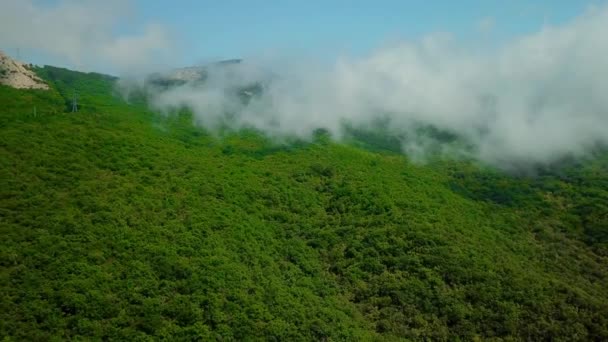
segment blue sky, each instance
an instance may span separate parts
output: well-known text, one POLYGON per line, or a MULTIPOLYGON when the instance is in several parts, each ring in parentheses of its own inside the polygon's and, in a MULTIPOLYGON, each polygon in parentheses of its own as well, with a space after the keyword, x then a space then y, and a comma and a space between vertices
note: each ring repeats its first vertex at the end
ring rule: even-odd
POLYGON ((0 0, 0 48, 15 56, 19 47, 21 59, 38 64, 51 64, 86 70, 117 72, 116 63, 125 65, 129 55, 153 60, 157 56, 149 53, 154 47, 144 41, 156 39, 156 46, 176 51, 170 62, 176 66, 190 65, 219 59, 271 56, 328 59, 343 55, 354 56, 366 55, 376 48, 438 32, 449 32, 465 44, 480 42, 485 46, 496 46, 515 37, 537 31, 544 25, 560 25, 579 15, 592 5, 605 5, 608 0, 540 0, 536 1, 462 0, 458 1, 382 0, 371 1, 317 0, 298 1, 292 0, 240 0, 207 1, 185 0, 0 0), (122 56, 113 55, 111 51, 116 45, 125 49, 122 56), (163 33, 145 32, 151 24, 158 26, 163 33), (130 50, 131 43, 120 45, 124 37, 137 41, 130 50))
POLYGON ((489 39, 497 42, 537 30, 545 24, 558 25, 582 13, 589 5, 597 2, 568 0, 536 1, 513 0, 509 1, 490 0, 486 1, 463 0, 459 1, 400 1, 396 0, 374 1, 279 1, 273 0, 261 1, 207 1, 185 0, 172 5, 169 1, 157 0, 139 0, 137 4, 139 20, 148 21, 152 20, 166 24, 176 33, 182 43, 190 47, 188 58, 191 62, 197 59, 230 58, 257 54, 265 51, 300 54, 331 55, 344 53, 353 54, 364 54, 381 45, 404 39, 414 39, 423 35, 439 31, 449 32, 464 40, 489 39), (489 32, 480 32, 480 22, 494 23, 489 32))

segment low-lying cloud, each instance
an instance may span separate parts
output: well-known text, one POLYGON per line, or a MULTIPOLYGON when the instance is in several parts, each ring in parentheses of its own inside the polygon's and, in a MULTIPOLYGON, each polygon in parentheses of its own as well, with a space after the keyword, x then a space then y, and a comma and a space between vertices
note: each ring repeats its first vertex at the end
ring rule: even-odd
MULTIPOLYGON (((471 48, 471 44, 460 44, 448 34, 436 34, 376 51, 366 58, 342 58, 329 67, 305 63, 292 63, 287 67, 281 63, 242 63, 237 77, 227 77, 223 72, 211 73, 204 84, 190 83, 156 94, 154 103, 157 108, 165 109, 186 106, 192 109, 198 122, 213 127, 224 120, 226 113, 230 113, 233 128, 254 127, 276 136, 294 135, 307 138, 317 128, 327 128, 336 138, 343 135, 344 123, 366 127, 379 118, 388 120, 391 132, 405 134, 417 127, 429 126, 459 136, 468 147, 466 153, 485 162, 504 167, 523 164, 548 164, 567 156, 584 156, 597 147, 608 143, 608 7, 591 9, 571 22, 558 27, 544 27, 538 32, 515 39, 497 48, 471 48), (243 105, 229 89, 249 83, 260 75, 259 70, 273 70, 273 79, 265 84, 262 94, 243 105)), ((420 139, 403 139, 403 147, 406 154, 427 149, 420 139)))
MULTIPOLYGON (((387 131, 401 138, 403 151, 411 156, 424 156, 430 146, 436 151, 438 144, 433 138, 417 134, 417 129, 429 127, 458 137, 458 143, 440 144, 446 153, 469 156, 502 167, 525 164, 548 164, 570 156, 588 156, 596 147, 608 146, 608 6, 592 9, 567 24, 543 28, 538 32, 517 38, 499 46, 484 47, 456 40, 448 33, 439 33, 380 49, 363 58, 342 57, 330 65, 290 59, 251 60, 226 68, 211 68, 205 83, 190 82, 153 95, 153 106, 165 110, 185 106, 192 109, 197 122, 211 128, 228 124, 235 128, 254 127, 274 136, 310 137, 317 128, 327 129, 336 139, 344 136, 346 126, 369 127, 380 120, 388 124, 387 131), (263 84, 263 91, 246 101, 233 89, 256 83, 263 84)), ((166 65, 173 55, 172 38, 167 28, 157 23, 138 23, 131 2, 118 0, 98 1, 61 0, 44 5, 32 0, 4 0, 0 6, 0 46, 37 50, 68 60, 77 68, 107 67, 115 71, 144 72, 166 65)), ((485 18, 478 26, 487 35, 496 29, 493 18, 485 18)))

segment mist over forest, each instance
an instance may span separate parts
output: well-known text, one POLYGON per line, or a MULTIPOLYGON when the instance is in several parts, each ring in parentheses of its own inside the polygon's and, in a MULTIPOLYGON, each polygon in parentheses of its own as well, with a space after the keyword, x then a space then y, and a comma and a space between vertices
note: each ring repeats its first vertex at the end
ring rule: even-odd
MULTIPOLYGON (((332 15, 332 4, 291 4, 313 16, 277 16, 290 11, 277 3, 269 7, 230 3, 214 6, 194 2, 182 8, 163 1, 57 1, 5 0, 0 2, 0 285, 0 341, 108 340, 247 341, 608 341, 608 81, 608 6, 603 3, 574 13, 570 3, 551 3, 551 9, 568 12, 568 18, 533 29, 518 21, 503 24, 489 15, 474 24, 479 36, 435 30, 381 44, 362 53, 329 54, 257 51, 225 58, 191 57, 235 43, 226 39, 242 29, 254 36, 299 20, 331 18, 329 32, 319 19, 320 40, 346 19, 332 15), (185 32, 179 24, 194 19, 198 27, 185 32), (222 26, 227 18, 239 18, 241 26, 222 26), (285 20, 267 23, 264 15, 285 20), (512 29, 506 37, 491 32, 512 29)), ((404 11, 369 4, 355 21, 361 40, 371 36, 373 14, 384 13, 383 22, 406 15, 404 11)), ((450 12, 453 23, 432 8, 433 17, 454 24, 470 11, 450 12)), ((408 2, 425 26, 423 3, 408 2)), ((310 33, 293 30, 294 42, 310 33)), ((237 35, 236 42, 243 46, 252 42, 237 35)), ((477 14, 488 7, 478 2, 477 14)))
POLYGON ((608 49, 606 26, 608 19, 608 8, 599 8, 587 12, 569 23, 556 27, 545 27, 539 32, 519 37, 496 48, 463 44, 448 34, 433 34, 414 41, 408 41, 374 51, 368 56, 356 58, 343 57, 333 63, 317 65, 301 61, 286 61, 279 58, 271 61, 254 60, 228 65, 212 65, 206 70, 204 82, 189 82, 152 94, 154 107, 165 110, 186 107, 192 110, 198 123, 208 127, 227 125, 236 129, 246 127, 255 128, 275 137, 295 136, 309 139, 318 128, 327 129, 337 140, 345 135, 345 127, 373 127, 383 123, 386 133, 399 137, 404 154, 424 160, 429 151, 439 150, 446 156, 464 156, 506 169, 529 165, 548 165, 567 158, 583 158, 591 156, 608 143, 608 100, 604 95, 608 89, 608 70, 604 56, 608 49), (427 134, 425 129, 432 129, 454 138, 457 143, 447 144, 427 134), (262 89, 244 103, 238 90, 256 85, 262 89))

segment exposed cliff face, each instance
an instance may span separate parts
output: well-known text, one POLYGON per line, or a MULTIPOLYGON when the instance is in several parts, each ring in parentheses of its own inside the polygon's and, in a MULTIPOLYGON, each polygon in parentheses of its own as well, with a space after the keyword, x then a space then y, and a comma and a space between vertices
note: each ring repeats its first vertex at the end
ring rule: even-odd
POLYGON ((15 60, 0 51, 0 84, 8 85, 15 88, 26 89, 49 89, 48 85, 23 63, 15 60))

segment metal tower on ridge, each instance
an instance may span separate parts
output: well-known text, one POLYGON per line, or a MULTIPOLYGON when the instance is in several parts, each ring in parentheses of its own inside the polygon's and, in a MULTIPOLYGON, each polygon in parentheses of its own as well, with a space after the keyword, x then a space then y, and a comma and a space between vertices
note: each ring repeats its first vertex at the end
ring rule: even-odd
POLYGON ((75 91, 73 96, 72 103, 72 112, 77 112, 78 110, 78 102, 77 104, 78 97, 76 92, 75 91))

